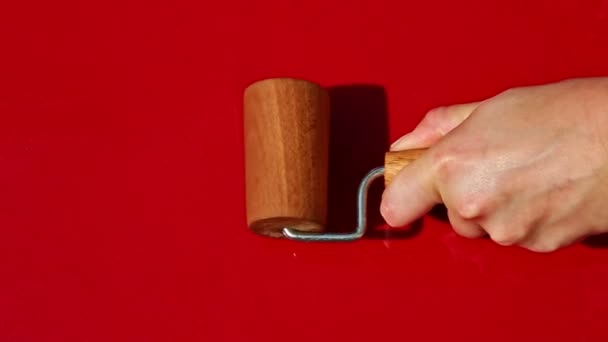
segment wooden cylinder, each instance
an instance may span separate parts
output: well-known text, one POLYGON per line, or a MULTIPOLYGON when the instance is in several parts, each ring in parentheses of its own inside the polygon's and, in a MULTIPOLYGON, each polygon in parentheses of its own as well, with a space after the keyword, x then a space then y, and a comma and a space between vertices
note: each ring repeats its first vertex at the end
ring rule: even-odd
POLYGON ((411 149, 413 150, 393 151, 385 153, 385 171, 384 175, 385 185, 387 187, 394 177, 405 167, 422 155, 427 149, 411 149))
POLYGON ((320 232, 324 230, 327 217, 327 198, 330 111, 328 91, 317 84, 304 80, 285 78, 275 78, 256 82, 247 87, 244 94, 244 117, 247 224, 252 231, 264 235, 274 237, 283 237, 282 228, 288 227, 307 232, 320 232))

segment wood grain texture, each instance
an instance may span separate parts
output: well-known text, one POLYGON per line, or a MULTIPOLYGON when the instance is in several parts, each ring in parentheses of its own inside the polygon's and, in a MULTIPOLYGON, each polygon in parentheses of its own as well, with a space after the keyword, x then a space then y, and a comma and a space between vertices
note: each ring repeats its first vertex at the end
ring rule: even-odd
POLYGON ((392 180, 399 172, 401 170, 415 160, 421 156, 427 149, 411 149, 413 150, 393 151, 385 153, 385 172, 384 176, 385 182, 385 186, 388 186, 392 180))
POLYGON ((327 217, 327 197, 330 109, 328 91, 316 84, 305 80, 286 78, 275 78, 262 80, 252 84, 244 92, 244 117, 247 221, 249 228, 256 233, 273 237, 283 237, 281 230, 287 226, 303 231, 314 232, 323 232, 327 217))

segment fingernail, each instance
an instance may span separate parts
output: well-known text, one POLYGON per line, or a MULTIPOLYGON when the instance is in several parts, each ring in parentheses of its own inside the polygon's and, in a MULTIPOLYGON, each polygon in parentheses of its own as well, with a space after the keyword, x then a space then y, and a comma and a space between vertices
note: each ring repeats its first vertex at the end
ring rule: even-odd
POLYGON ((389 216, 391 211, 390 208, 390 206, 386 204, 387 203, 383 201, 380 208, 380 212, 383 218, 386 220, 387 216, 389 216))
POLYGON ((403 145, 406 145, 410 139, 411 137, 411 133, 407 133, 409 134, 406 134, 401 137, 393 143, 391 144, 390 148, 392 151, 403 148, 403 145))
POLYGON ((389 226, 393 218, 394 214, 394 207, 390 200, 390 199, 387 198, 386 192, 382 195, 382 199, 380 207, 380 212, 382 217, 384 218, 385 222, 389 223, 389 226))

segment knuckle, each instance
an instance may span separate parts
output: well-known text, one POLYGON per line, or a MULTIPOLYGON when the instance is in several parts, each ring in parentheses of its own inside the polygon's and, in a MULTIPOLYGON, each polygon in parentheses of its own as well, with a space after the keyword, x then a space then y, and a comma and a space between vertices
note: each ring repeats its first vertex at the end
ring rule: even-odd
POLYGON ((465 238, 472 239, 478 238, 482 236, 483 236, 484 232, 482 229, 474 226, 466 225, 455 222, 457 223, 452 223, 452 225, 453 229, 456 234, 465 238))
POLYGON ((556 251, 560 246, 558 243, 546 241, 537 241, 525 247, 527 249, 533 252, 540 253, 548 253, 556 251))
POLYGON ((432 109, 426 114, 425 119, 429 124, 434 125, 442 121, 442 117, 443 119, 447 113, 447 107, 445 106, 441 106, 432 109))
POLYGON ((491 239, 496 243, 503 246, 510 246, 518 243, 524 239, 526 235, 524 230, 520 230, 514 229, 505 225, 499 225, 501 226, 496 226, 491 229, 489 234, 491 239))
POLYGON ((437 137, 441 137, 445 136, 448 131, 444 126, 446 125, 446 119, 449 113, 449 107, 443 106, 432 109, 428 112, 425 117, 425 123, 426 128, 433 132, 437 137))
POLYGON ((493 233, 491 234, 490 235, 491 239, 496 243, 503 246, 510 246, 515 244, 516 242, 515 238, 507 234, 501 233, 493 233))
POLYGON ((474 194, 456 199, 455 208, 458 214, 462 217, 466 219, 471 219, 482 215, 487 212, 489 205, 489 199, 484 195, 480 193, 474 194))
POLYGON ((449 148, 442 148, 444 149, 439 149, 433 152, 431 156, 432 167, 435 175, 441 180, 452 179, 456 173, 458 169, 458 157, 454 150, 449 148))

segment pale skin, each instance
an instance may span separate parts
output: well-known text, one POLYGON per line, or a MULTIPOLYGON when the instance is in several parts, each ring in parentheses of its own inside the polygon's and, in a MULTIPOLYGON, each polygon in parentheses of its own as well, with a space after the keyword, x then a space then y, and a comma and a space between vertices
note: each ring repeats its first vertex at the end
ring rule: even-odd
POLYGON ((380 210, 388 225, 395 227, 407 226, 424 215, 439 203, 447 208, 450 223, 457 234, 469 238, 488 236, 499 245, 516 245, 537 252, 550 252, 570 245, 592 235, 608 232, 608 77, 569 80, 543 85, 514 88, 479 102, 446 106, 430 110, 413 131, 399 139, 391 146, 391 150, 430 148, 422 156, 400 172, 384 192, 380 210))

